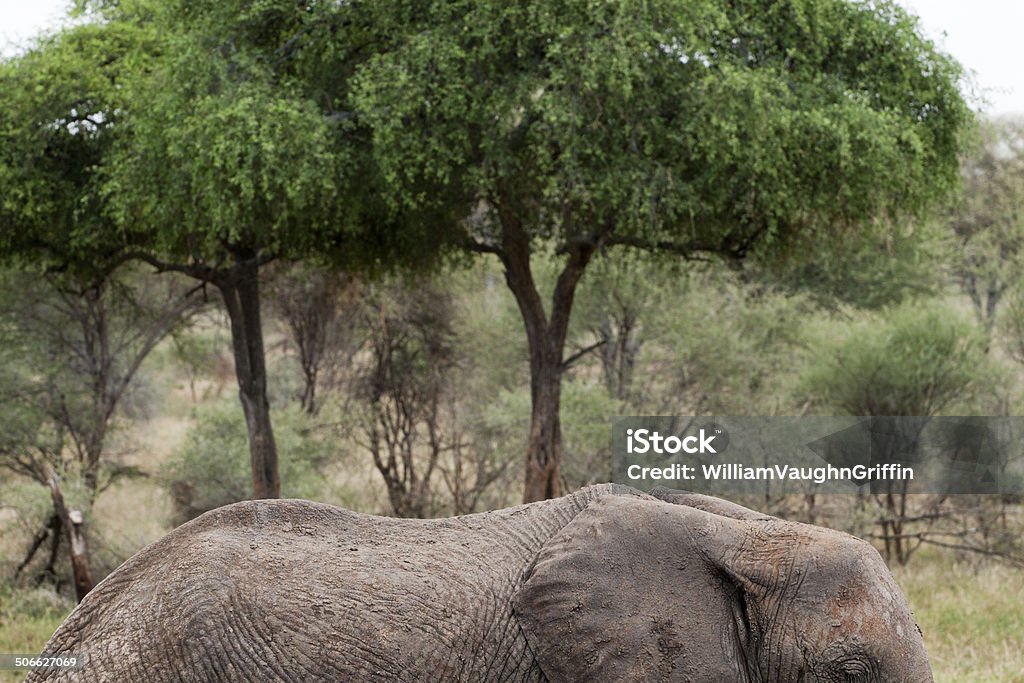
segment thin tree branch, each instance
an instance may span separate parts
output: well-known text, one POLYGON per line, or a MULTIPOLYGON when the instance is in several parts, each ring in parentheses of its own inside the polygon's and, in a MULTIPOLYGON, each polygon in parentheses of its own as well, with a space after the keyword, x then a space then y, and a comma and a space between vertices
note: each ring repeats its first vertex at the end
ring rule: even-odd
POLYGON ((566 370, 570 368, 573 364, 584 356, 605 345, 608 340, 601 340, 577 351, 563 361, 563 369, 566 370))

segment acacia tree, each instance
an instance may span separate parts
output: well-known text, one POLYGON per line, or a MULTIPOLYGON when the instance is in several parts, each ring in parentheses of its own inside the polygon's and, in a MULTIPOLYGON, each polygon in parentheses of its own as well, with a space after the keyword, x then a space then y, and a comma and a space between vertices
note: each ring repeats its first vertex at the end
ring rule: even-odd
POLYGON ((575 325, 586 330, 585 342, 593 340, 589 345, 577 340, 578 348, 572 351, 570 357, 593 352, 600 361, 602 379, 609 396, 620 401, 632 401, 634 408, 644 398, 634 385, 642 350, 652 340, 658 310, 670 310, 676 295, 684 291, 685 275, 665 269, 645 258, 635 259, 601 259, 590 269, 577 294, 575 308, 575 325))
MULTIPOLYGON (((394 212, 369 220, 375 209, 374 174, 361 162, 359 130, 338 109, 345 96, 325 93, 324 84, 344 81, 345 67, 322 73, 320 60, 309 56, 315 50, 328 50, 342 66, 363 47, 356 30, 336 15, 349 8, 326 5, 305 9, 285 0, 258 3, 163 0, 144 0, 128 3, 85 3, 94 9, 93 22, 59 36, 43 51, 55 53, 80 33, 92 36, 103 85, 92 92, 62 72, 62 91, 27 123, 17 123, 15 138, 28 139, 51 122, 74 117, 77 127, 105 132, 87 164, 76 167, 57 161, 56 173, 79 174, 89 182, 91 203, 78 206, 79 220, 92 230, 75 227, 55 237, 56 245, 71 236, 88 236, 90 258, 109 265, 137 258, 162 271, 180 272, 216 289, 228 314, 239 394, 247 423, 255 497, 276 497, 279 493, 277 451, 270 419, 262 324, 260 272, 266 264, 281 258, 300 260, 311 255, 364 265, 397 260, 399 253, 429 254, 429 239, 417 239, 418 227, 410 226, 394 241, 392 226, 400 220, 394 212), (131 46, 115 51, 120 35, 132 36, 131 46)), ((46 227, 21 214, 16 218, 33 241, 46 227)), ((88 262, 81 244, 73 241, 64 253, 88 262)), ((27 193, 37 189, 26 181, 18 189, 27 193)))
MULTIPOLYGON (((13 344, 35 350, 26 363, 35 407, 61 432, 85 486, 91 504, 117 473, 113 471, 106 482, 101 481, 106 444, 115 414, 128 393, 143 363, 158 343, 200 309, 203 302, 196 289, 186 289, 179 280, 167 278, 155 280, 128 273, 82 287, 62 276, 40 277, 27 272, 9 271, 0 276, 0 325, 10 328, 13 344)), ((45 484, 46 472, 25 467, 24 471, 45 484)))
POLYGON ((144 50, 151 43, 146 31, 123 25, 100 27, 88 23, 39 40, 27 53, 0 62, 0 88, 5 93, 0 105, 0 256, 6 263, 71 272, 78 281, 102 280, 111 269, 106 258, 116 250, 115 228, 105 210, 104 192, 96 171, 119 138, 122 108, 115 106, 117 86, 123 78, 127 54, 144 50))
MULTIPOLYGON (((6 66, 5 80, 14 86, 14 104, 5 113, 5 132, 14 153, 5 156, 4 175, 16 199, 8 202, 3 216, 10 229, 5 252, 27 259, 42 255, 60 268, 81 268, 98 276, 134 256, 167 271, 177 271, 216 285, 229 312, 241 398, 250 427, 256 497, 277 496, 276 456, 267 407, 259 310, 258 268, 269 259, 264 248, 268 232, 279 228, 278 220, 291 228, 305 198, 313 199, 301 173, 295 179, 281 166, 317 140, 316 117, 308 117, 303 103, 275 99, 267 86, 243 80, 239 86, 181 102, 183 112, 174 110, 178 88, 149 89, 150 78, 169 77, 176 63, 166 64, 158 58, 191 37, 173 34, 159 41, 140 38, 151 34, 152 16, 143 21, 109 19, 75 28, 43 41, 33 53, 6 66), (268 208, 283 190, 281 182, 289 182, 300 198, 300 207, 284 202, 277 212, 268 208), (289 129, 307 139, 277 148, 289 129), (99 64, 98 75, 89 74, 89 61, 99 64), (46 97, 35 95, 32 87, 41 85, 46 97), (176 127, 166 127, 167 120, 178 120, 176 127), (83 48, 83 56, 73 55, 76 47, 83 48)), ((177 74, 199 88, 208 83, 195 74, 177 74)), ((312 149, 313 164, 321 174, 323 158, 312 149)))
MULTIPOLYGON (((970 115, 958 89, 959 66, 920 35, 916 20, 890 2, 856 3, 843 0, 787 0, 777 3, 664 0, 643 3, 438 1, 417 4, 385 3, 367 10, 388 40, 356 74, 357 113, 374 130, 374 154, 390 185, 392 205, 423 210, 453 199, 461 203, 464 250, 497 255, 523 320, 529 344, 532 403, 524 501, 559 495, 562 445, 559 410, 567 331, 577 285, 596 255, 619 246, 664 251, 689 259, 717 256, 740 260, 759 246, 778 247, 798 236, 814 242, 845 232, 884 229, 924 209, 955 183, 961 134, 970 115), (552 249, 562 263, 553 290, 542 293, 533 268, 538 250, 552 249)), ((805 250, 797 258, 815 258, 805 250)))
POLYGON ((93 587, 82 514, 64 502, 62 481, 79 479, 84 487, 83 509, 90 510, 98 495, 120 476, 135 474, 134 469, 116 466, 107 459, 107 444, 120 407, 130 393, 141 366, 156 345, 203 304, 197 292, 167 278, 156 280, 123 274, 77 289, 67 276, 40 276, 20 270, 0 273, 0 326, 3 330, 4 364, 12 367, 0 379, 0 412, 10 418, 0 429, 0 467, 29 478, 49 490, 53 506, 52 515, 36 535, 19 569, 27 567, 46 539, 50 539, 50 554, 43 575, 55 575, 54 566, 63 536, 68 536, 76 593, 79 600, 93 587))
POLYGON ((345 229, 335 199, 345 160, 334 143, 334 130, 319 108, 289 78, 262 57, 273 34, 258 40, 242 35, 245 16, 236 25, 208 3, 194 3, 190 10, 168 1, 153 21, 168 31, 158 55, 153 56, 145 72, 135 71, 129 85, 126 143, 118 148, 105 171, 118 223, 127 230, 128 255, 153 265, 157 270, 179 272, 216 287, 228 315, 236 376, 249 438, 254 498, 278 497, 280 489, 276 445, 271 423, 263 333, 260 270, 280 257, 296 257, 339 235, 345 229))
POLYGON ((453 340, 451 300, 443 291, 420 281, 414 288, 380 283, 369 291, 363 304, 363 326, 366 331, 366 366, 355 382, 356 395, 364 407, 357 429, 357 442, 371 454, 376 468, 384 479, 393 511, 397 516, 425 518, 433 511, 432 477, 442 465, 442 457, 458 443, 458 435, 446 433, 444 418, 451 389, 451 378, 457 362, 453 340))
MULTIPOLYGON (((298 5, 290 0, 271 0, 267 2, 152 0, 158 11, 150 22, 165 29, 160 51, 145 69, 135 69, 128 92, 127 143, 119 146, 107 170, 108 188, 131 255, 164 270, 181 272, 218 288, 230 321, 236 373, 248 430, 255 497, 279 496, 277 456, 269 412, 261 310, 260 270, 271 261, 315 259, 352 271, 429 263, 444 233, 427 215, 410 224, 407 214, 385 208, 378 198, 378 176, 366 152, 367 137, 348 112, 346 77, 370 52, 371 41, 349 4, 298 5)), ((135 21, 131 6, 121 20, 135 21)))
POLYGON ((345 273, 332 269, 304 264, 298 264, 274 274, 269 284, 271 302, 280 318, 285 324, 291 341, 295 347, 303 379, 303 387, 299 400, 302 409, 311 416, 317 415, 322 406, 320 394, 324 388, 330 391, 337 382, 339 369, 348 365, 361 344, 348 317, 356 310, 354 304, 362 289, 361 283, 345 273))

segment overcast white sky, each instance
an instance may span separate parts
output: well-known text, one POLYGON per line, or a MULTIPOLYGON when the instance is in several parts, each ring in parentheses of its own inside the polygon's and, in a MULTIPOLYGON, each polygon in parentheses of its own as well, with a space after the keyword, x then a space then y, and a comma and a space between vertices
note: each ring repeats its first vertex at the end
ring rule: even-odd
MULTIPOLYGON (((1024 113, 1024 68, 1019 52, 1020 33, 1024 24, 1024 0, 898 0, 919 16, 927 33, 975 74, 975 80, 987 102, 983 108, 993 114, 1024 113)), ((0 0, 0 52, 6 55, 15 50, 17 43, 39 31, 56 25, 69 3, 65 0, 0 0)))

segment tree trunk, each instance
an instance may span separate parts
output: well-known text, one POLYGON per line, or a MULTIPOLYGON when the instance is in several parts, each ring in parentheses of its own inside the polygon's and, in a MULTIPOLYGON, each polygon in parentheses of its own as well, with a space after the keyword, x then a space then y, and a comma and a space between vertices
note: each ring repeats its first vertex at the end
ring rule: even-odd
POLYGON ((213 281, 222 294, 230 322, 235 369, 240 398, 246 421, 250 453, 254 498, 278 498, 280 494, 277 451, 272 429, 267 389, 267 377, 261 317, 261 307, 258 266, 253 255, 239 256, 238 264, 229 277, 218 277, 213 281))
POLYGON ((631 393, 634 370, 641 345, 636 320, 633 313, 623 309, 620 314, 607 313, 603 316, 598 329, 598 337, 603 343, 600 356, 605 384, 611 397, 625 401, 631 393))
POLYGON ((529 237, 517 217, 499 210, 502 232, 500 257, 505 268, 506 281, 516 300, 526 329, 530 360, 531 386, 531 417, 524 487, 524 503, 561 496, 561 470, 562 438, 560 420, 560 389, 564 369, 563 354, 576 287, 595 249, 595 245, 587 243, 568 246, 564 249, 566 260, 552 295, 550 317, 546 313, 531 270, 531 249, 529 237))
POLYGON ((79 602, 92 590, 94 583, 89 566, 89 555, 83 528, 84 518, 80 510, 68 510, 65 505, 58 481, 55 473, 51 471, 49 475, 49 487, 55 513, 62 527, 67 531, 69 542, 71 563, 77 601, 79 602))
POLYGON ((60 516, 55 513, 51 515, 50 526, 50 546, 47 560, 37 578, 36 585, 39 586, 45 581, 49 580, 55 587, 59 589, 59 579, 56 568, 61 542, 63 528, 60 516))
POLYGON ((92 387, 92 417, 85 430, 82 448, 84 459, 83 479, 90 496, 90 505, 95 502, 98 492, 99 466, 103 451, 107 428, 120 393, 114 395, 111 390, 113 385, 111 374, 114 366, 111 345, 111 332, 104 290, 110 288, 104 284, 87 289, 83 295, 84 307, 82 318, 82 336, 85 341, 84 350, 90 359, 92 387))
POLYGON ((556 358, 531 359, 531 417, 525 478, 523 502, 531 502, 561 496, 561 472, 562 438, 560 420, 560 388, 562 376, 560 353, 556 358))
POLYGON ((303 361, 304 389, 300 399, 300 406, 307 415, 314 416, 317 414, 319 408, 316 403, 316 389, 318 369, 313 365, 308 365, 303 361))

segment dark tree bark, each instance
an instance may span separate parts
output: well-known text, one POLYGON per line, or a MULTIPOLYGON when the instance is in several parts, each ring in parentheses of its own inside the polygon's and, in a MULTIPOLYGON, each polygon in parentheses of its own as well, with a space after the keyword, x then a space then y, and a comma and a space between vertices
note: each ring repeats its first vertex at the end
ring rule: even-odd
POLYGON ((253 254, 241 254, 235 267, 227 274, 217 274, 211 280, 221 293, 230 322, 236 376, 239 387, 239 395, 246 421, 250 453, 254 498, 278 498, 280 494, 277 450, 272 428, 267 390, 267 377, 261 314, 259 275, 259 263, 253 254))
POLYGON ((49 580, 58 591, 60 587, 56 567, 61 541, 63 526, 59 515, 53 513, 50 520, 50 544, 49 551, 46 563, 38 576, 36 584, 38 586, 44 582, 49 580))
POLYGON ((34 536, 30 544, 29 549, 23 559, 16 568, 14 574, 15 578, 19 577, 21 573, 30 563, 49 535, 52 529, 56 525, 55 516, 51 515, 45 524, 34 536))
POLYGON ((565 263, 557 279, 551 302, 550 315, 546 313, 531 270, 531 249, 529 237, 518 218, 505 212, 498 211, 502 229, 502 240, 498 255, 504 265, 507 284, 515 298, 526 328, 530 362, 531 388, 531 416, 523 499, 526 503, 561 496, 561 474, 562 438, 560 419, 560 389, 565 366, 563 357, 571 312, 577 285, 596 248, 595 244, 585 241, 564 247, 565 263))

